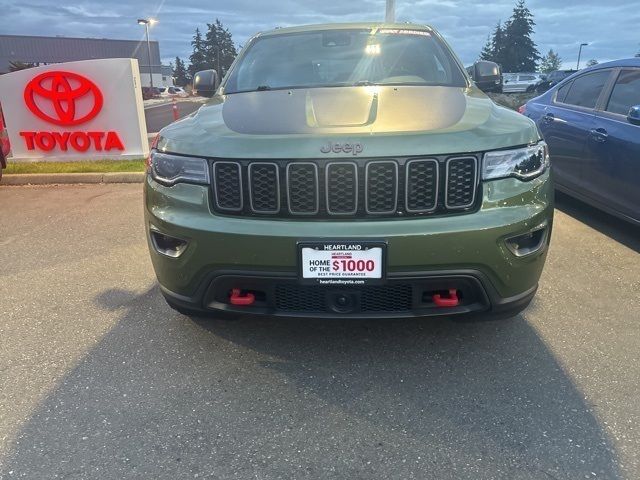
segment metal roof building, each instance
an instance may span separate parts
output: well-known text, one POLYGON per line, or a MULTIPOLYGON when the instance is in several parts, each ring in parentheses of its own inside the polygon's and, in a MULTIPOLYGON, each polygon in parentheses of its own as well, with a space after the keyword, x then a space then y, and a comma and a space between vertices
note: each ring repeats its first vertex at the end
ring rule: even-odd
MULTIPOLYGON (((0 35, 0 74, 9 72, 11 62, 35 63, 40 65, 73 61, 106 58, 136 58, 139 64, 143 85, 149 84, 149 61, 146 41, 84 38, 7 35, 0 35)), ((166 67, 163 75, 158 41, 151 41, 151 68, 154 79, 154 85, 172 84, 170 76, 166 80, 166 67), (161 81, 164 76, 166 81, 161 81)))

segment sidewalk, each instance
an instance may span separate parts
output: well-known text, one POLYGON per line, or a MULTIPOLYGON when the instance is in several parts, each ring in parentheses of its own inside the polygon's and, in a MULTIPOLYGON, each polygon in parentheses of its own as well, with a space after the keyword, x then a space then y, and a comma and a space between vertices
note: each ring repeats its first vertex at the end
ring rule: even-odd
POLYGON ((0 181, 0 186, 37 185, 68 184, 88 184, 111 183, 143 183, 146 173, 144 172, 110 172, 106 173, 69 173, 35 174, 5 174, 0 181))

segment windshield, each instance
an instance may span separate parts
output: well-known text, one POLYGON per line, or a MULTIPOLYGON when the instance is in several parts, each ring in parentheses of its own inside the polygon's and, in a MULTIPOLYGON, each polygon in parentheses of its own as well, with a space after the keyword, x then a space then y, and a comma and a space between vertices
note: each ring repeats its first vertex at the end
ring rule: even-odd
POLYGON ((300 88, 354 85, 433 85, 463 87, 467 85, 463 73, 450 52, 436 37, 427 31, 415 30, 381 29, 374 32, 368 30, 332 30, 258 37, 248 48, 230 74, 225 86, 225 93, 288 88, 300 88))

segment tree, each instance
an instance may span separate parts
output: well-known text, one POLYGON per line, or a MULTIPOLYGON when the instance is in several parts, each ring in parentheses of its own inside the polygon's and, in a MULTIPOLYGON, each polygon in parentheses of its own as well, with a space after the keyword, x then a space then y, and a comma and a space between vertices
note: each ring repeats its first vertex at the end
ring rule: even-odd
POLYGON ((525 4, 525 0, 518 0, 511 17, 505 24, 504 29, 504 58, 502 66, 504 71, 511 72, 530 72, 535 71, 537 61, 541 58, 535 44, 531 37, 534 32, 535 23, 532 14, 525 4))
POLYGON ((493 61, 494 55, 494 45, 493 43, 490 35, 488 35, 487 38, 485 45, 481 51, 479 58, 481 60, 493 61))
POLYGON ((586 63, 586 67, 589 67, 593 66, 598 65, 599 61, 595 59, 591 59, 586 63))
POLYGON ((230 31, 226 29, 220 20, 217 18, 213 24, 207 24, 208 29, 204 41, 207 63, 213 66, 218 72, 220 76, 224 75, 234 60, 237 55, 237 51, 234 43, 230 31))
POLYGON ((188 70, 192 78, 197 71, 213 68, 213 65, 207 63, 207 54, 206 47, 199 28, 197 28, 191 43, 193 50, 189 58, 190 64, 188 70))
POLYGON ((553 71, 559 70, 562 64, 562 60, 558 54, 551 49, 550 49, 548 53, 542 57, 539 67, 539 71, 543 73, 549 73, 553 71))
POLYGON ((178 57, 176 57, 175 62, 175 66, 173 71, 173 75, 175 80, 176 85, 184 87, 188 84, 190 80, 184 61, 178 57))
POLYGON ((487 42, 483 48, 480 57, 481 60, 486 60, 495 62, 501 65, 504 63, 505 55, 505 51, 504 30, 500 21, 499 21, 494 30, 491 36, 487 37, 487 42))

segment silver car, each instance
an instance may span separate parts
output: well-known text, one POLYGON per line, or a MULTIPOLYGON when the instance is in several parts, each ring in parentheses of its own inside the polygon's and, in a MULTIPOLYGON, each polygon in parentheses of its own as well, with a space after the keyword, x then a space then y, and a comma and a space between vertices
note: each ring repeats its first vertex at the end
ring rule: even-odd
POLYGON ((505 73, 503 76, 503 93, 529 92, 534 91, 538 84, 540 84, 544 79, 544 75, 535 73, 505 73))

